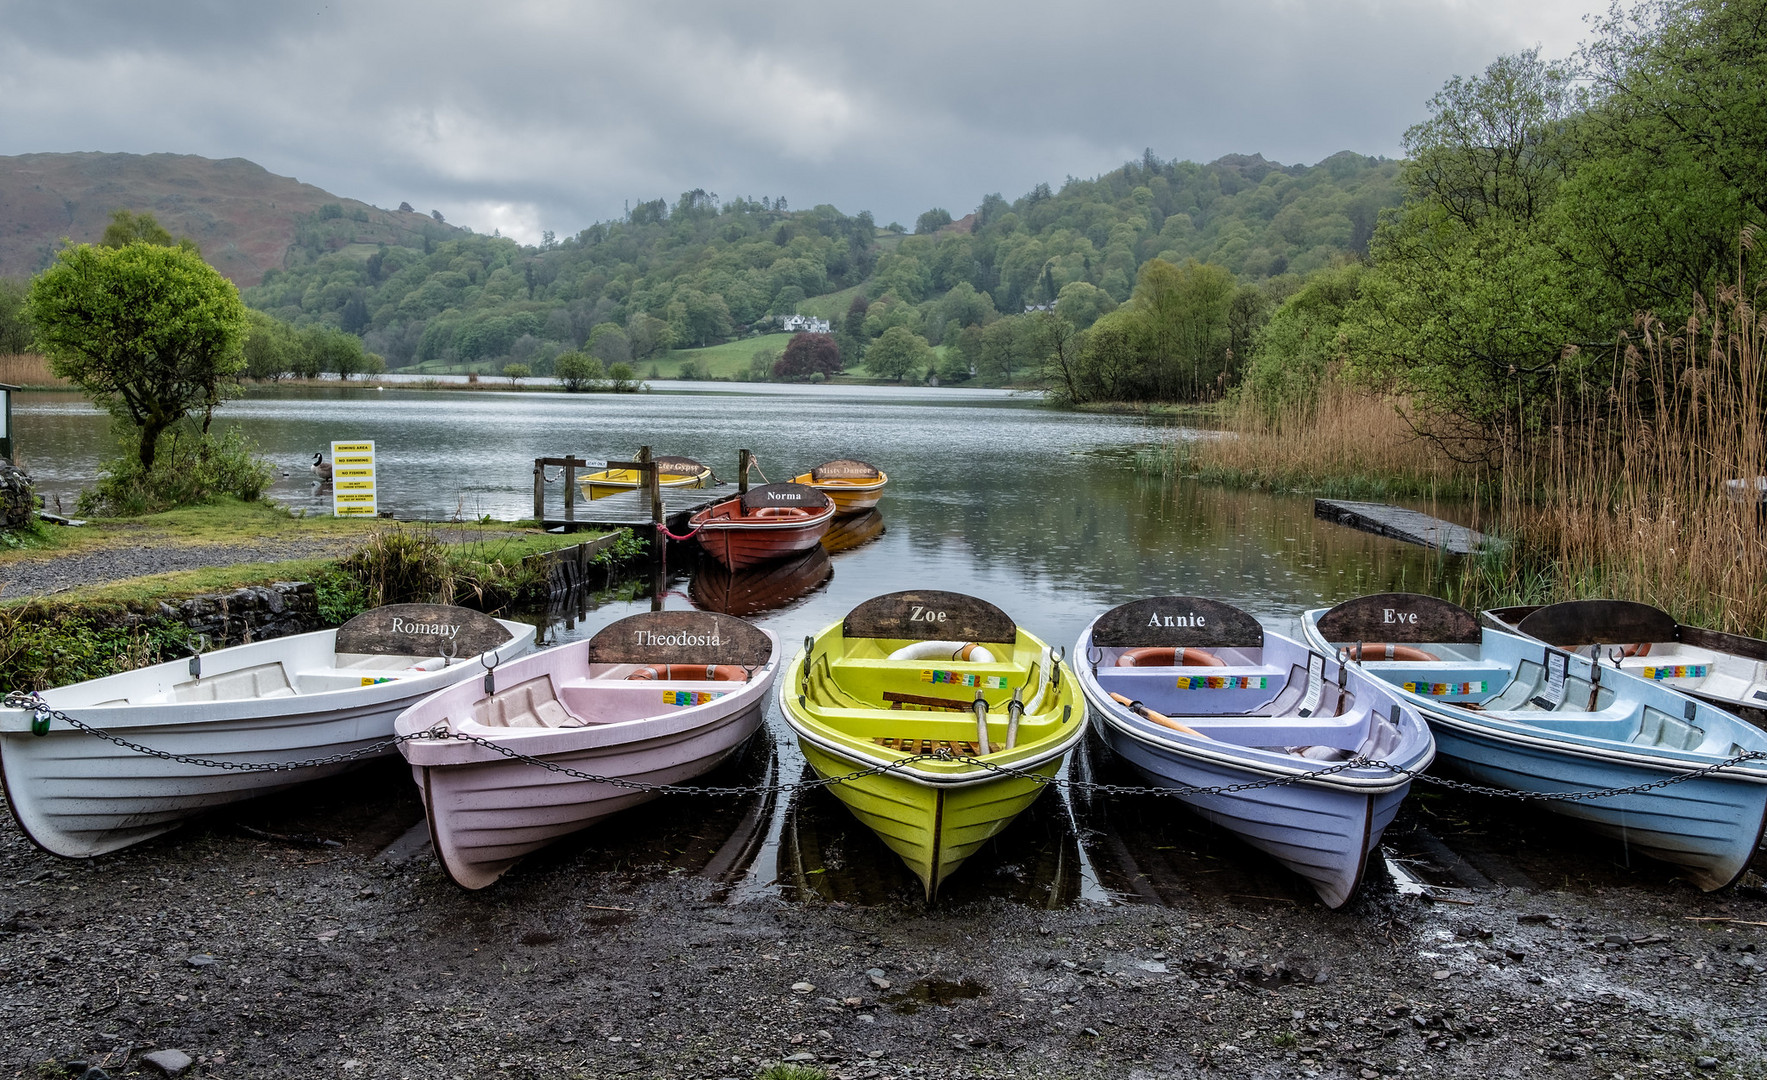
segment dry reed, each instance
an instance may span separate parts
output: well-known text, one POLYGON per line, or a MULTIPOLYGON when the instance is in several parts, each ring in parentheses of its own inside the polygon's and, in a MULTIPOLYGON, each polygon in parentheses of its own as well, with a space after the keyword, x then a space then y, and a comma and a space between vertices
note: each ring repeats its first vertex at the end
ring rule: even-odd
POLYGON ((47 359, 39 354, 0 354, 0 383, 32 389, 71 389, 73 385, 51 373, 47 359))
POLYGON ((1649 317, 1639 318, 1635 339, 1623 344, 1611 383, 1562 393, 1555 429, 1506 475, 1504 506, 1524 548, 1552 562, 1551 599, 1605 596, 1649 602, 1670 612, 1682 622, 1759 636, 1767 629, 1767 545, 1756 478, 1767 475, 1767 370, 1767 333, 1746 290, 1733 286, 1675 330, 1649 317))
POLYGON ((1454 460, 1434 444, 1417 435, 1403 417, 1404 401, 1352 389, 1330 379, 1316 400, 1272 419, 1248 399, 1229 413, 1227 430, 1221 437, 1195 440, 1178 448, 1183 468, 1208 481, 1248 487, 1317 492, 1321 494, 1405 497, 1464 497, 1472 494, 1481 478, 1480 470, 1454 460))

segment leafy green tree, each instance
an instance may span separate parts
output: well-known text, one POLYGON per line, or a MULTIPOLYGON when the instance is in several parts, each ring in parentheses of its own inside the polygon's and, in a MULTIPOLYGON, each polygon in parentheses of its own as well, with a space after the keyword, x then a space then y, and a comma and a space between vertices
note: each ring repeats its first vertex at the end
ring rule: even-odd
POLYGON ((617 363, 607 369, 608 388, 615 392, 632 392, 641 388, 636 371, 631 364, 617 363))
POLYGON ((1030 314, 1030 335, 1032 347, 1045 385, 1056 399, 1076 404, 1085 400, 1083 385, 1084 380, 1083 359, 1086 334, 1057 312, 1045 310, 1030 314))
POLYGON ((504 364, 501 374, 509 380, 512 386, 516 385, 520 380, 531 376, 532 371, 529 365, 519 362, 512 362, 504 364))
POLYGON ((1055 302, 1055 313, 1080 331, 1091 326, 1097 319, 1115 309, 1118 304, 1106 292, 1089 282, 1074 280, 1061 288, 1055 302))
POLYGON ((628 318, 626 332, 633 363, 641 363, 667 354, 676 343, 670 324, 639 311, 628 318))
POLYGON ((26 306, 29 283, 8 278, 0 278, 0 355, 25 353, 32 348, 33 335, 26 306))
POLYGON ((1276 420, 1294 408, 1305 410, 1315 403, 1332 367, 1345 360, 1347 341, 1342 323, 1359 297, 1365 267, 1354 263, 1314 275, 1276 310, 1257 334, 1242 386, 1242 393, 1252 400, 1267 419, 1276 420))
POLYGON ((263 312, 247 309, 248 326, 243 345, 243 351, 246 361, 245 374, 256 380, 275 382, 293 371, 295 352, 300 348, 294 328, 263 312))
POLYGON ((567 392, 582 392, 593 388, 603 377, 603 367, 598 359, 577 351, 569 351, 558 356, 554 364, 554 375, 567 392))
MULTIPOLYGON (((167 247, 177 246, 179 242, 160 224, 152 213, 144 211, 135 214, 123 207, 112 212, 110 222, 102 235, 99 246, 110 248, 121 248, 136 242, 167 247)), ((186 239, 184 244, 192 244, 186 239)))
POLYGON ((947 211, 941 208, 934 208, 920 214, 917 219, 915 230, 916 235, 924 235, 938 232, 941 229, 952 224, 953 220, 952 215, 947 211))
POLYGON ((975 365, 978 376, 998 382, 1009 383, 1032 368, 1035 354, 1031 323, 1024 315, 1003 317, 981 329, 980 354, 975 365))
POLYGON ((904 326, 894 326, 884 332, 866 351, 864 359, 868 371, 875 377, 901 382, 917 376, 933 364, 932 350, 925 340, 904 326))
POLYGON ((237 289, 191 250, 137 242, 113 249, 80 244, 64 250, 53 265, 32 282, 28 303, 32 325, 55 374, 72 382, 97 403, 139 429, 137 456, 144 471, 152 471, 159 435, 181 418, 200 410, 206 419, 234 386, 246 362, 241 348, 248 322, 237 289))
POLYGON ((592 328, 585 346, 587 352, 601 361, 604 365, 623 362, 630 362, 633 358, 631 346, 624 330, 614 323, 601 323, 592 328))

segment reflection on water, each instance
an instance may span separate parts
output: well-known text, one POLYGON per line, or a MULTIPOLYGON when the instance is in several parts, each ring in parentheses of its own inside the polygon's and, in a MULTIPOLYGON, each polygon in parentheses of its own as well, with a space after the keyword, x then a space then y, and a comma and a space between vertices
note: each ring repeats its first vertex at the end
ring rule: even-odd
MULTIPOLYGON (((676 544, 657 576, 584 591, 528 613, 553 644, 577 640, 638 609, 700 607, 739 611, 776 633, 788 649, 872 596, 907 588, 945 588, 988 598, 1045 641, 1070 644, 1094 614, 1129 600, 1172 592, 1219 597, 1256 614, 1274 629, 1292 629, 1297 611, 1368 592, 1422 585, 1436 558, 1425 551, 1316 520, 1307 497, 1224 490, 1140 471, 1135 459, 1199 433, 1161 421, 1042 410, 1034 399, 990 391, 659 384, 675 392, 623 395, 337 388, 263 391, 227 405, 218 423, 239 425, 283 471, 270 495, 293 508, 328 513, 331 493, 315 484, 309 463, 335 439, 375 439, 381 507, 407 519, 526 518, 532 513, 532 459, 547 456, 625 457, 642 444, 694 458, 734 476, 739 448, 755 450, 763 475, 778 481, 835 456, 870 460, 891 476, 879 511, 840 522, 826 545, 793 563, 738 577, 676 544)), ((1154 894, 1171 897, 1211 880, 1220 891, 1311 900, 1306 886, 1234 840, 1212 833, 1167 799, 1099 805, 1050 793, 965 865, 944 891, 948 902, 1002 895, 1035 905, 1154 894)), ((900 862, 823 791, 799 799, 726 806, 695 798, 663 799, 619 829, 594 829, 537 857, 529 866, 566 867, 595 851, 693 850, 690 868, 736 884, 736 896, 777 888, 791 895, 875 900, 918 893, 900 862)), ((23 394, 14 401, 19 451, 43 492, 67 498, 90 480, 108 446, 107 419, 72 394, 23 394)), ((798 777, 804 766, 774 705, 758 759, 746 756, 726 769, 798 777)))

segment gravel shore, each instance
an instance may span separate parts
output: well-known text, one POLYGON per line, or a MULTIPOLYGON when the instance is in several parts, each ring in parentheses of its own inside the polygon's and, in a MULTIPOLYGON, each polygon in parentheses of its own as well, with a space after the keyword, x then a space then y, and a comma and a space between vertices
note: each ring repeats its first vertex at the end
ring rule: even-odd
MULTIPOLYGON (((800 1063, 856 1080, 902 1077, 1567 1077, 1758 1077, 1767 1058, 1767 1008, 1761 991, 1767 900, 1760 888, 1700 895, 1657 865, 1615 869, 1609 849, 1572 838, 1550 856, 1564 868, 1564 886, 1443 891, 1435 901, 1375 881, 1343 912, 1306 902, 1252 854, 1181 812, 1158 818, 1169 843, 1197 845, 1279 882, 1249 897, 1208 890, 1197 876, 1183 900, 1160 904, 1077 898, 1041 903, 961 891, 930 909, 904 891, 860 905, 781 885, 789 862, 812 882, 847 880, 871 853, 865 838, 822 836, 820 863, 763 851, 744 886, 709 852, 727 850, 740 809, 677 796, 531 858, 492 888, 468 894, 446 881, 428 848, 415 787, 397 761, 208 817, 168 836, 92 862, 66 862, 34 850, 8 818, 0 829, 1 1076, 158 1076, 151 1052, 177 1049, 198 1077, 752 1077, 773 1062, 800 1063), (1577 860, 1594 860, 1617 884, 1592 890, 1579 884, 1577 860)), ((1001 852, 977 855, 976 876, 1022 874, 1010 834, 1001 852)))
POLYGON ((52 594, 69 589, 157 574, 250 563, 337 556, 357 545, 360 540, 344 537, 302 539, 260 540, 238 544, 146 544, 120 545, 85 554, 13 561, 0 564, 0 600, 52 594))

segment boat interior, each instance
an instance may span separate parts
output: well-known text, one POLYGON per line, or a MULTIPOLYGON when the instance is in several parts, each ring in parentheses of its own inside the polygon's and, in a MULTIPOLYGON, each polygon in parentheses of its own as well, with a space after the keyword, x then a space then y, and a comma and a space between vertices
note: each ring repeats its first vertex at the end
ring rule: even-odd
POLYGON ((1185 662, 1152 667, 1127 655, 1145 649, 1095 648, 1094 674, 1101 690, 1130 699, 1212 740, 1320 760, 1340 760, 1356 754, 1379 757, 1400 745, 1400 728, 1378 708, 1357 706, 1357 694, 1328 675, 1324 659, 1299 648, 1281 650, 1272 646, 1257 648, 1183 649, 1172 657, 1185 662))
POLYGON ((289 653, 289 649, 271 649, 278 642, 263 642, 253 656, 251 646, 204 656, 201 677, 191 676, 189 660, 173 661, 70 687, 58 705, 90 707, 257 700, 310 695, 389 682, 438 670, 451 663, 446 657, 335 653, 317 647, 289 653))
POLYGON ((505 686, 472 702, 470 718, 449 719, 456 731, 476 728, 563 728, 613 724, 653 717, 669 708, 683 708, 715 700, 739 688, 759 673, 735 666, 614 664, 593 666, 589 675, 556 679, 550 671, 505 686))

